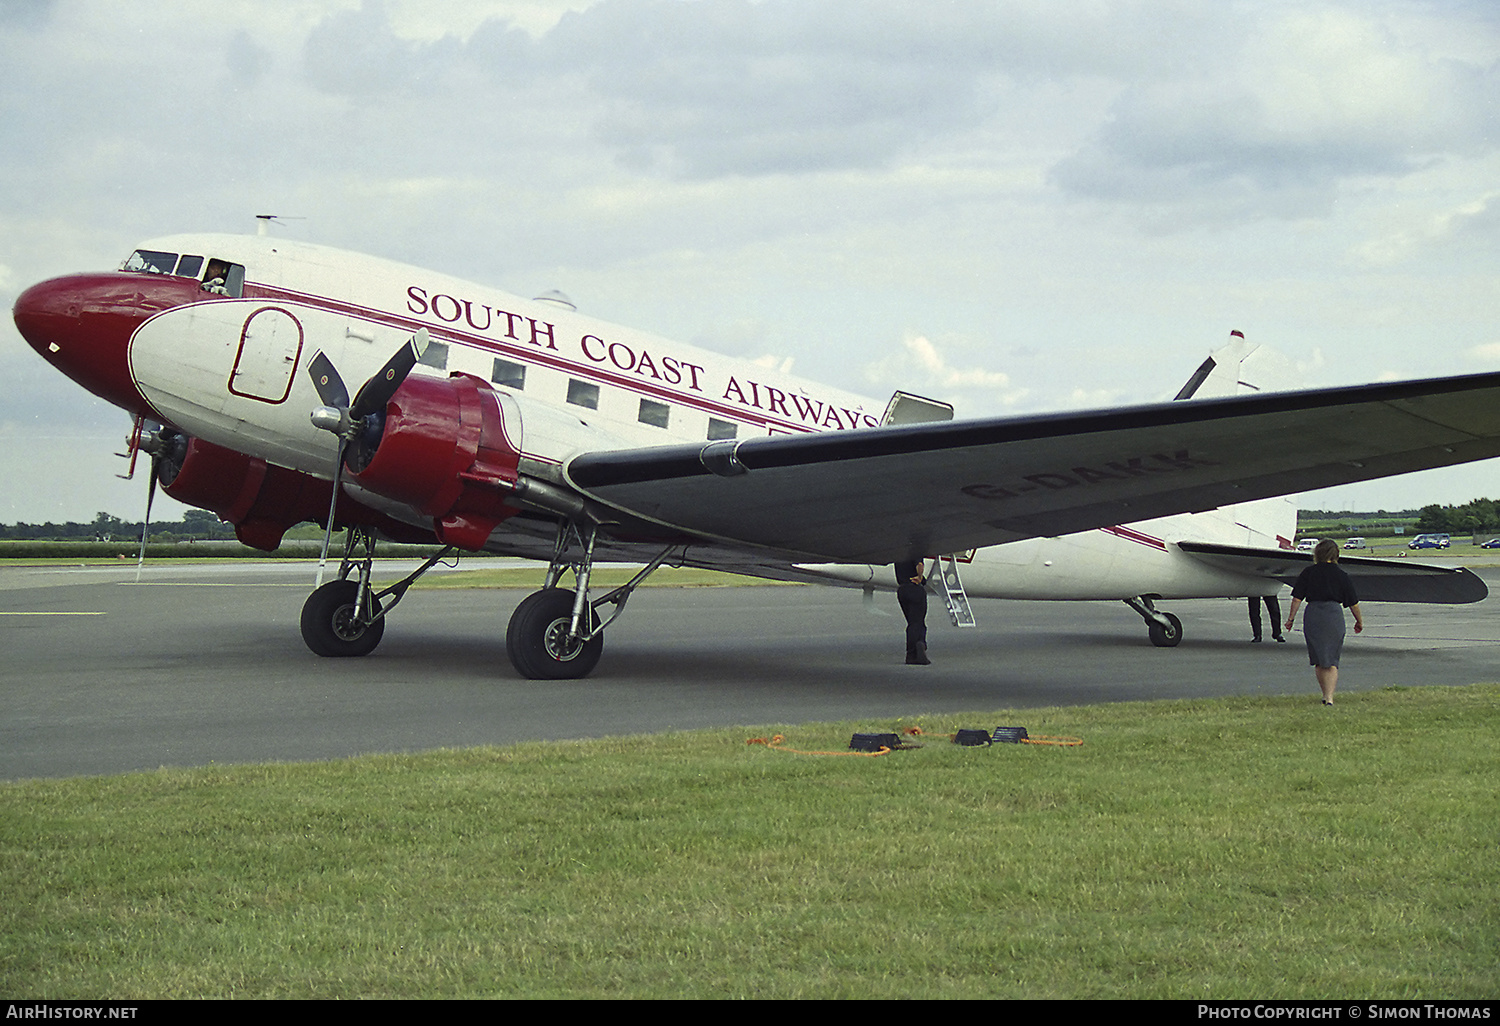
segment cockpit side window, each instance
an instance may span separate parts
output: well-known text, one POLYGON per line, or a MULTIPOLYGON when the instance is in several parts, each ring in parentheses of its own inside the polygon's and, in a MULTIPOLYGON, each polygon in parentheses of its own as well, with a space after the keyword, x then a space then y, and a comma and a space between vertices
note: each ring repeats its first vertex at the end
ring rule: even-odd
POLYGON ((211 293, 238 298, 242 297, 245 274, 244 266, 217 258, 210 258, 204 277, 202 289, 211 293))
POLYGON ((193 278, 198 278, 203 267, 203 257, 196 255, 183 255, 178 263, 176 272, 177 276, 193 278))
POLYGON ((121 270, 160 274, 171 274, 177 262, 178 254, 146 250, 136 250, 122 266, 121 270))

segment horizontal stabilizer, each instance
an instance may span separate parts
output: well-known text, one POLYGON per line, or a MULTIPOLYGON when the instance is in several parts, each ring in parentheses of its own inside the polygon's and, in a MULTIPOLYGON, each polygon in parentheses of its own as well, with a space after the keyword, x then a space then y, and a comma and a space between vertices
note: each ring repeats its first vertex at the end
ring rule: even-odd
MULTIPOLYGON (((1479 602, 1488 596, 1488 590, 1483 580, 1466 568, 1438 566, 1415 560, 1341 556, 1337 564, 1351 577, 1360 601, 1460 604, 1479 602)), ((1305 568, 1313 564, 1313 554, 1290 550, 1254 548, 1184 541, 1176 544, 1182 551, 1211 566, 1239 574, 1269 577, 1291 585, 1305 568)))

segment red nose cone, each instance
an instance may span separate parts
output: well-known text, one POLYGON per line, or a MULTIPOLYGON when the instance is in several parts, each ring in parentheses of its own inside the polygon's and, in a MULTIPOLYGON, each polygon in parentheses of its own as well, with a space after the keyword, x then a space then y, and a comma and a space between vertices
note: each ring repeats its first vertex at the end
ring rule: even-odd
POLYGON ((71 275, 40 283, 21 293, 12 311, 18 331, 43 358, 96 395, 131 412, 148 414, 152 412, 136 387, 129 370, 128 351, 131 334, 144 320, 161 310, 196 300, 200 294, 194 281, 123 273, 71 275))

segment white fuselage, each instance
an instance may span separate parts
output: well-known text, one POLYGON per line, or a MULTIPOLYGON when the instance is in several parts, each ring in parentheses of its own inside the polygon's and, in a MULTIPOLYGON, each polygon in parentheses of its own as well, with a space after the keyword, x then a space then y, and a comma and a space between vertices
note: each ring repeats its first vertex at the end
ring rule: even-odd
MULTIPOLYGON (((354 384, 374 374, 410 334, 424 327, 433 341, 413 375, 471 374, 520 402, 524 421, 521 472, 555 482, 562 463, 579 452, 786 433, 878 427, 886 403, 581 315, 557 301, 526 299, 414 267, 330 249, 261 237, 182 235, 150 240, 141 248, 229 262, 244 267, 244 295, 168 309, 142 324, 129 345, 130 376, 152 406, 186 433, 279 465, 328 479, 337 445, 332 435, 311 426, 308 413, 321 403, 305 368, 319 350, 354 384)), ((1260 547, 1289 545, 1296 514, 1290 501, 1279 499, 1056 538, 1040 538, 979 550, 962 568, 963 583, 973 596, 1038 599, 1223 596, 1275 593, 1276 582, 1214 570, 1177 550, 1172 542, 1183 539, 1260 547)), ((890 568, 820 565, 806 575, 840 583, 894 585, 890 568)))

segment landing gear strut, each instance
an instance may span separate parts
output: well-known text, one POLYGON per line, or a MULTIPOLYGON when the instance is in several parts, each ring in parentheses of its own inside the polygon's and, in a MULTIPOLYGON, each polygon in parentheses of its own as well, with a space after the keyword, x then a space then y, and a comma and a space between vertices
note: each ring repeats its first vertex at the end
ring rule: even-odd
POLYGON ((446 546, 402 581, 376 593, 370 583, 376 540, 372 530, 352 525, 347 531, 344 553, 337 580, 319 586, 307 599, 302 609, 300 625, 303 639, 308 648, 317 655, 328 657, 364 656, 374 650, 382 638, 386 614, 399 602, 413 582, 453 550, 446 546))
POLYGON ((1182 639, 1182 627, 1180 619, 1173 614, 1155 610, 1153 597, 1147 596, 1140 596, 1135 598, 1125 599, 1125 603, 1142 616, 1147 626, 1150 642, 1157 647, 1176 647, 1182 639))
POLYGON ((589 600, 589 585, 598 526, 581 527, 570 520, 561 521, 543 589, 525 598, 512 615, 507 630, 507 653, 516 671, 529 680, 579 679, 593 671, 603 651, 603 630, 619 616, 632 593, 649 575, 661 566, 676 546, 668 546, 628 582, 597 599, 589 600), (573 591, 557 586, 565 570, 574 576, 573 591), (608 602, 617 608, 601 623, 597 609, 608 602))

